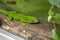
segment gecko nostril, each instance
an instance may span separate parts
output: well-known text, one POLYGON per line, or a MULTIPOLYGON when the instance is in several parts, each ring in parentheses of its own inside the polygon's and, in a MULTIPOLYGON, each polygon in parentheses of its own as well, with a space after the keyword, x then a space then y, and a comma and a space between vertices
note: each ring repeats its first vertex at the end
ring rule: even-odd
POLYGON ((16 4, 16 1, 7 1, 8 4, 16 4))

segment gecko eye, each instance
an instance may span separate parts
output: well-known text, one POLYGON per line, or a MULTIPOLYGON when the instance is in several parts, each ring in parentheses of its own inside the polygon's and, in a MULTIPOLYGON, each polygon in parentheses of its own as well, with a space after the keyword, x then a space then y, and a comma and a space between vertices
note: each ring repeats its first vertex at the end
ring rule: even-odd
POLYGON ((31 22, 34 23, 34 21, 31 22))
POLYGON ((16 1, 7 1, 8 4, 16 4, 16 1))

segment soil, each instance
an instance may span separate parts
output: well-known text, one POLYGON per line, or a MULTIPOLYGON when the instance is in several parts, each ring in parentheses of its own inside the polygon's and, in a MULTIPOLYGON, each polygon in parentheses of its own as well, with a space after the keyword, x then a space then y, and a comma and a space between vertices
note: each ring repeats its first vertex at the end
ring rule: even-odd
MULTIPOLYGON (((0 23, 2 24, 2 28, 9 31, 9 32, 14 34, 17 35, 18 35, 23 38, 30 40, 53 40, 51 34, 51 30, 52 32, 53 27, 52 23, 48 23, 47 21, 41 20, 40 20, 38 24, 32 24, 26 23, 24 26, 20 25, 20 22, 16 20, 11 20, 13 21, 9 23, 5 20, 8 18, 6 15, 0 14, 0 23), (2 21, 2 22, 1 23, 1 21, 2 21)), ((5 5, 0 4, 0 8, 8 10, 12 10, 10 8, 3 6, 5 5)))

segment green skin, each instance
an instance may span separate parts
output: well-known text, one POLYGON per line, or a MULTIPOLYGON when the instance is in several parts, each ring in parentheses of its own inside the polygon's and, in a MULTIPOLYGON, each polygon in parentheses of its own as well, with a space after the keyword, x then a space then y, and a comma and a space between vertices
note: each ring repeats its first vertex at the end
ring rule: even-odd
POLYGON ((19 20, 22 25, 25 25, 25 23, 37 23, 38 21, 35 17, 31 16, 26 16, 22 14, 14 12, 1 9, 0 8, 0 13, 8 16, 8 17, 7 21, 10 22, 11 22, 12 18, 16 20, 19 20))

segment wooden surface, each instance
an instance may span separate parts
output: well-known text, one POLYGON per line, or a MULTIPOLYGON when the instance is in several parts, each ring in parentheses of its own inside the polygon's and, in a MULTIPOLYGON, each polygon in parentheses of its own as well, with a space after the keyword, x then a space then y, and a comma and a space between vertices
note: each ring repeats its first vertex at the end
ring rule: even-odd
POLYGON ((40 39, 45 40, 52 40, 51 35, 51 31, 53 27, 52 24, 49 23, 45 21, 41 21, 41 19, 39 24, 28 24, 27 22, 25 26, 20 25, 19 21, 14 20, 10 23, 5 22, 5 21, 7 18, 8 17, 2 14, 0 14, 1 19, 3 20, 2 23, 2 28, 9 31, 9 32, 17 34, 23 37, 23 38, 36 40, 42 40, 40 39))
MULTIPOLYGON (((9 23, 5 20, 8 18, 6 15, 0 14, 0 21, 2 18, 2 28, 12 33, 20 36, 21 37, 25 38, 27 40, 52 40, 51 33, 51 29, 52 31, 53 25, 52 24, 47 22, 43 20, 40 20, 40 23, 36 24, 28 24, 27 22, 25 26, 20 25, 19 21, 13 20, 13 21, 9 23)), ((0 8, 2 8, 1 5, 0 8)), ((3 9, 5 9, 4 6, 3 9)), ((8 9, 8 8, 7 7, 7 9, 8 9)))

